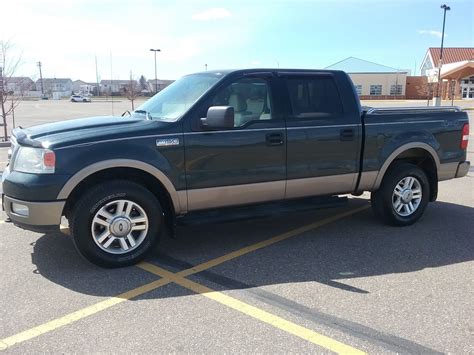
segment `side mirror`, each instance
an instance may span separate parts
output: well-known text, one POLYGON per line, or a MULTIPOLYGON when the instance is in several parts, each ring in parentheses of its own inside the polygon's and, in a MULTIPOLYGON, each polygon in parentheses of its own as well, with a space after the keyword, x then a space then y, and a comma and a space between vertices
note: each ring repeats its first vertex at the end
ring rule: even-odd
POLYGON ((213 106, 208 109, 207 117, 201 119, 201 125, 206 128, 211 129, 229 129, 234 128, 234 108, 230 106, 213 106))

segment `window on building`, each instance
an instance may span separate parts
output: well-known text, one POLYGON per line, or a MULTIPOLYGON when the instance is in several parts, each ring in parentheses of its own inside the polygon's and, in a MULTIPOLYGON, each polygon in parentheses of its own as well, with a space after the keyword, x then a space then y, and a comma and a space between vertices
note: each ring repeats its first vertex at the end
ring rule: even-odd
POLYGON ((398 85, 391 85, 390 90, 390 95, 402 95, 402 85, 396 84, 398 85))
POLYGON ((311 77, 287 78, 288 89, 290 96, 293 113, 296 118, 328 117, 335 116, 342 114, 342 104, 337 87, 333 78, 324 76, 313 76, 311 77))
POLYGON ((382 85, 370 85, 370 90, 369 94, 372 96, 381 95, 382 93, 382 85))
POLYGON ((361 96, 362 92, 362 85, 355 85, 355 87, 357 95, 361 96))

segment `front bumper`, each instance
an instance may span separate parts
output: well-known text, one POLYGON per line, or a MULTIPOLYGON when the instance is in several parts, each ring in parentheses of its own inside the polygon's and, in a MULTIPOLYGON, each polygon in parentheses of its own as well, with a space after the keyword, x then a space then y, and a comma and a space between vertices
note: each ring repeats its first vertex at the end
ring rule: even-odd
POLYGON ((466 176, 469 171, 470 167, 470 163, 469 161, 466 161, 459 163, 455 176, 457 178, 463 177, 466 176))
POLYGON ((15 199, 5 195, 3 195, 3 208, 8 216, 14 224, 22 228, 38 232, 45 232, 55 230, 59 228, 64 207, 66 201, 40 202, 33 202, 15 199))

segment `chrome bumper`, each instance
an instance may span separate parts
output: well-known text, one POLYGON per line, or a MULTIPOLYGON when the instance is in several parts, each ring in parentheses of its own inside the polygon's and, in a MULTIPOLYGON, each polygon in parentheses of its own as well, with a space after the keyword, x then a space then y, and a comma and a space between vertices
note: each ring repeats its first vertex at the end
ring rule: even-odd
POLYGON ((19 200, 3 195, 3 207, 6 213, 13 223, 22 228, 35 231, 47 231, 59 226, 61 221, 62 214, 66 201, 40 202, 34 202, 19 200))
POLYGON ((457 178, 466 176, 469 171, 470 167, 470 163, 469 161, 465 161, 460 163, 459 162, 455 176, 457 178))

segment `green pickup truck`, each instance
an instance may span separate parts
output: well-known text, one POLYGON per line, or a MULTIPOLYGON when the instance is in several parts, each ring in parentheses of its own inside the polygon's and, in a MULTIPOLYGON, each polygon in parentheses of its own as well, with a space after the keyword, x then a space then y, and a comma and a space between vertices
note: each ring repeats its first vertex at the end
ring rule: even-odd
POLYGON ((346 73, 339 71, 315 70, 250 69, 230 71, 212 71, 184 76, 146 102, 128 117, 93 117, 13 130, 10 163, 2 176, 4 209, 14 224, 25 229, 43 232, 59 228, 63 215, 68 219, 72 238, 78 251, 91 262, 106 267, 119 267, 133 264, 144 258, 158 241, 163 229, 174 226, 183 216, 205 210, 322 196, 371 192, 374 214, 387 224, 402 226, 412 224, 420 218, 428 204, 437 198, 438 181, 466 176, 470 165, 466 158, 469 129, 467 114, 454 107, 426 108, 362 108, 352 82, 346 73))

